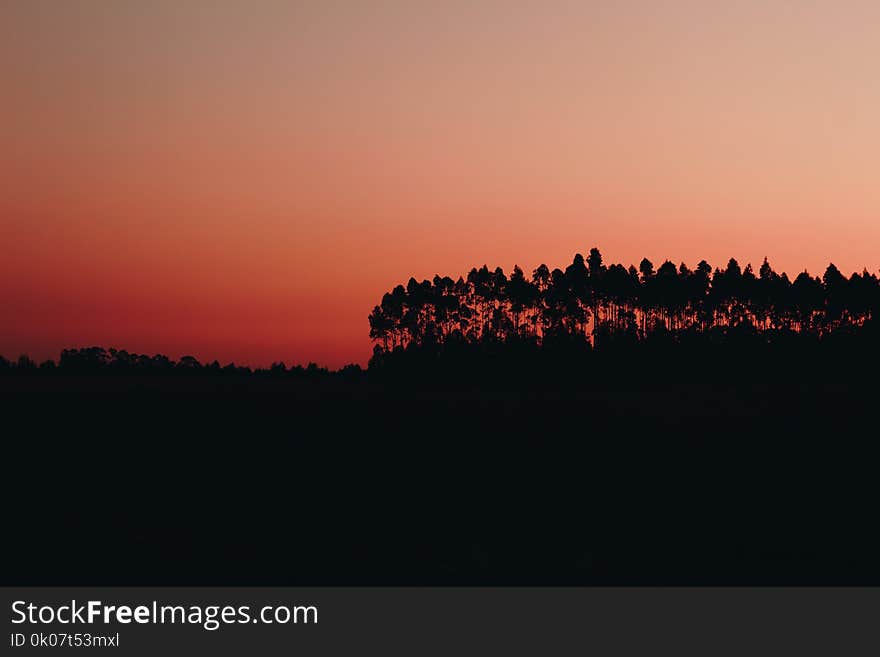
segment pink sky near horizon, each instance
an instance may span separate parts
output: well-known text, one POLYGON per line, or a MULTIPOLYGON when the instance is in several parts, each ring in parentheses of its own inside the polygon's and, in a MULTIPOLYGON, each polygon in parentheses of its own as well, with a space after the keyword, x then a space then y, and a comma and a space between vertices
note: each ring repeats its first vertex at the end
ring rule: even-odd
POLYGON ((872 2, 665 2, 268 2, 13 1, 0 7, 0 135, 5 150, 0 167, 0 300, 0 355, 54 357, 65 347, 99 345, 252 364, 366 362, 370 354, 367 315, 386 290, 410 278, 465 274, 471 266, 561 266, 597 245, 608 262, 638 263, 641 258, 722 266, 730 256, 757 266, 766 255, 778 271, 818 273, 832 260, 845 272, 880 269, 880 80, 873 70, 880 59, 880 5, 872 2))

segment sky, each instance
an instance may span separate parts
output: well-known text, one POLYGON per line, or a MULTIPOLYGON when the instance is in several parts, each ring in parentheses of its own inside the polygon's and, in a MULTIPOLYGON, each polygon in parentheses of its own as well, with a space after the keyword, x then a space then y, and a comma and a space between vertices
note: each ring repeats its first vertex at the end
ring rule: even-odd
POLYGON ((723 266, 730 257, 758 265, 766 255, 778 271, 821 273, 832 259, 843 271, 880 270, 880 4, 872 0, 609 1, 361 0, 272 1, 6 0, 0 7, 0 355, 55 358, 62 348, 95 345, 260 365, 273 363, 365 364, 371 352, 367 316, 384 292, 409 279, 464 274, 473 266, 562 266, 597 245, 608 262, 637 263, 643 257, 723 266))

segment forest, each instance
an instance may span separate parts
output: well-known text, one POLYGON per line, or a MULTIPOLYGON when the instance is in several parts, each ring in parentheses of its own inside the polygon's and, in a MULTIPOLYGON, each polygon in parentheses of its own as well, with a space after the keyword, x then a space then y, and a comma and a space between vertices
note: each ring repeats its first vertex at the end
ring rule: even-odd
POLYGON ((586 258, 578 253, 564 270, 541 265, 528 277, 517 265, 508 277, 500 267, 492 271, 485 265, 457 279, 439 276, 419 282, 414 278, 385 294, 368 318, 376 356, 407 347, 467 343, 524 341, 539 344, 559 338, 579 339, 597 348, 615 341, 641 342, 657 335, 680 337, 698 334, 722 336, 733 333, 761 333, 769 338, 780 334, 795 333, 822 338, 836 332, 855 332, 871 324, 880 307, 880 280, 866 270, 846 278, 834 264, 829 264, 821 278, 802 271, 792 281, 786 273, 776 273, 766 258, 756 273, 750 263, 744 268, 731 258, 724 269, 714 269, 703 259, 691 270, 684 262, 677 267, 668 259, 657 268, 646 258, 638 266, 605 265, 600 251, 593 247, 586 258))
POLYGON ((846 277, 831 264, 820 279, 803 272, 792 280, 763 263, 757 273, 730 260, 724 270, 642 262, 640 269, 606 266, 596 249, 563 270, 539 266, 532 275, 475 269, 464 279, 438 278, 394 288, 369 317, 374 354, 366 371, 354 364, 333 372, 316 364, 259 368, 93 347, 65 349, 57 361, 0 360, 0 409, 13 429, 5 443, 16 540, 8 543, 0 580, 6 583, 385 585, 742 585, 844 585, 880 583, 877 462, 878 278, 867 272, 846 277), (58 490, 72 503, 58 504, 58 490))
MULTIPOLYGON (((866 269, 846 276, 832 263, 819 278, 804 271, 793 278, 775 271, 765 257, 756 274, 750 263, 744 268, 732 257, 723 270, 702 260, 693 268, 666 260, 657 268, 645 257, 638 266, 606 265, 598 248, 592 248, 586 258, 577 253, 565 270, 541 264, 529 277, 516 265, 509 276, 500 268, 474 267, 463 277, 439 276, 394 287, 369 314, 369 336, 374 346, 369 370, 386 377, 405 367, 411 377, 420 368, 427 377, 439 373, 431 366, 441 362, 458 369, 473 365, 475 360, 491 354, 485 368, 545 365, 554 368, 552 355, 584 361, 594 352, 638 360, 662 355, 682 359, 711 350, 713 356, 758 357, 811 350, 813 356, 838 355, 842 345, 864 357, 878 353, 877 317, 880 312, 880 278, 866 269)), ((289 367, 279 360, 266 367, 201 362, 189 354, 175 360, 161 354, 151 356, 113 348, 89 347, 63 350, 59 359, 37 363, 25 354, 12 361, 0 356, 0 373, 143 374, 226 375, 312 379, 331 375, 355 378, 365 375, 359 364, 349 364, 334 372, 315 363, 289 367)))

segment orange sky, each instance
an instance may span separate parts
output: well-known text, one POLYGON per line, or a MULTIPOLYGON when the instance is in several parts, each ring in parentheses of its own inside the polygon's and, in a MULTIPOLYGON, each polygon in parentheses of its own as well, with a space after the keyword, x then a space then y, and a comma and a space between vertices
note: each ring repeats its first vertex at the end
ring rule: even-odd
POLYGON ((830 259, 844 270, 880 270, 880 75, 880 3, 864 1, 616 2, 399 1, 227 2, 9 0, 0 9, 0 136, 4 152, 0 162, 0 355, 50 357, 66 346, 100 345, 261 365, 273 362, 365 363, 370 353, 366 316, 385 290, 410 277, 463 274, 473 265, 561 266, 597 244, 608 261, 637 262, 643 257, 723 264, 731 256, 758 264, 766 254, 778 270, 821 272, 830 259))

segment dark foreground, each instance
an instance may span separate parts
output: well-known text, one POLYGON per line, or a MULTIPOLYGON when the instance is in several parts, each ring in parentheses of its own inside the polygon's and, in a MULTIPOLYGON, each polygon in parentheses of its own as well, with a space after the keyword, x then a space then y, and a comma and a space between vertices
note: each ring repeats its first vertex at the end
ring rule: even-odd
POLYGON ((848 382, 803 374, 777 377, 762 382, 629 376, 611 381, 549 387, 511 379, 482 387, 371 382, 368 378, 299 380, 228 376, 0 376, 5 432, 2 584, 265 584, 269 585, 398 584, 880 584, 880 547, 876 380, 870 375, 848 382))

